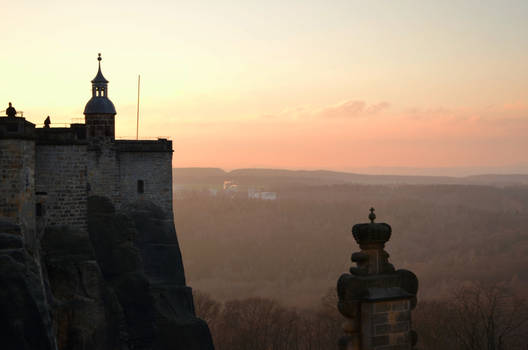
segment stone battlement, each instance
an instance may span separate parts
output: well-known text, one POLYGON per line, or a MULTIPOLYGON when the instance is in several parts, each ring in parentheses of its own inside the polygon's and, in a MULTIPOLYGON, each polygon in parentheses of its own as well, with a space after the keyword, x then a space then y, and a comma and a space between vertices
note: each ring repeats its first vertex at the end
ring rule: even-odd
POLYGON ((115 140, 116 150, 124 152, 173 152, 172 147, 172 141, 165 139, 161 138, 157 140, 115 140))
POLYGON ((53 144, 57 145, 64 144, 64 145, 71 144, 87 144, 86 125, 77 123, 78 124, 73 124, 69 127, 40 128, 36 128, 36 140, 37 144, 53 144))
POLYGON ((36 135, 35 134, 35 124, 28 122, 25 118, 19 117, 0 117, 0 139, 34 139, 36 135))

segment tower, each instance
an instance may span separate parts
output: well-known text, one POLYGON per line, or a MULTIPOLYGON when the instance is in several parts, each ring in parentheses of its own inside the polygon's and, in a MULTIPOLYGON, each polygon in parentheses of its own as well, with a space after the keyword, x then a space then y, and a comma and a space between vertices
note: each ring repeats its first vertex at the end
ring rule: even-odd
POLYGON ((101 55, 99 52, 98 57, 99 65, 97 74, 91 82, 92 84, 92 97, 85 106, 84 113, 88 139, 100 139, 115 140, 115 119, 116 111, 113 103, 108 97, 108 82, 103 75, 101 71, 101 55))

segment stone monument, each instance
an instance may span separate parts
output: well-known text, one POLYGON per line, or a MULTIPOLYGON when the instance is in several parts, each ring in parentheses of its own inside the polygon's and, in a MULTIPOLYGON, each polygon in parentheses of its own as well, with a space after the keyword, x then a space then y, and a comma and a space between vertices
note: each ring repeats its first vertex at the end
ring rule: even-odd
POLYGON ((361 250, 352 254, 351 260, 356 263, 358 267, 350 267, 350 274, 344 274, 338 279, 337 289, 339 301, 338 309, 346 318, 343 327, 345 334, 339 341, 339 350, 413 350, 418 336, 411 328, 411 311, 417 304, 416 294, 418 289, 418 280, 414 273, 403 269, 395 270, 393 265, 388 262, 389 255, 384 249, 385 243, 390 239, 392 230, 388 224, 375 222, 374 208, 370 208, 369 223, 357 224, 353 226, 352 233, 361 250))

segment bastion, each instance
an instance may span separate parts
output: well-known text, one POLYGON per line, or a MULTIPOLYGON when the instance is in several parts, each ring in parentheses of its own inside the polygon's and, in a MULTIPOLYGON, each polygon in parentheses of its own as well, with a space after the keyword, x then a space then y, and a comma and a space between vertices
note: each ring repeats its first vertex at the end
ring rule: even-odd
POLYGON ((162 138, 155 140, 115 140, 116 109, 108 94, 108 82, 101 72, 101 58, 100 54, 98 71, 92 82, 92 95, 84 110, 84 123, 75 123, 67 127, 53 127, 49 116, 41 128, 21 117, 10 103, 5 116, 0 118, 0 259, 6 271, 0 271, 0 310, 9 309, 8 300, 18 299, 20 314, 3 313, 0 334, 5 349, 212 349, 213 345, 207 324, 195 316, 191 288, 186 286, 183 264, 173 220, 172 193, 172 141, 162 138), (28 268, 33 274, 28 278, 28 268))

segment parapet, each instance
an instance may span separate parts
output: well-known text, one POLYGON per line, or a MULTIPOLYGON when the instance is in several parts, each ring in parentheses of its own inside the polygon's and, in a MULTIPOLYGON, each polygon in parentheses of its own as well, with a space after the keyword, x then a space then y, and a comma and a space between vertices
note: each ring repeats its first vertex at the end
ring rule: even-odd
POLYGON ((35 124, 28 122, 25 118, 21 117, 0 117, 0 139, 35 139, 35 124))
POLYGON ((173 152, 172 145, 172 140, 161 138, 156 140, 115 140, 115 146, 117 151, 124 152, 173 152))
POLYGON ((70 127, 39 128, 36 128, 37 144, 48 145, 57 145, 80 144, 86 144, 86 128, 85 124, 71 124, 70 127))

